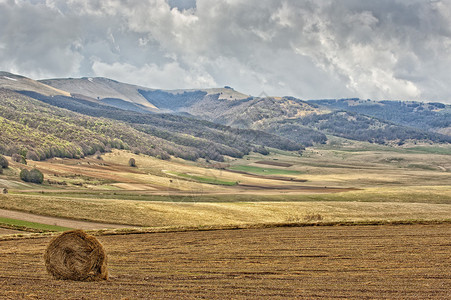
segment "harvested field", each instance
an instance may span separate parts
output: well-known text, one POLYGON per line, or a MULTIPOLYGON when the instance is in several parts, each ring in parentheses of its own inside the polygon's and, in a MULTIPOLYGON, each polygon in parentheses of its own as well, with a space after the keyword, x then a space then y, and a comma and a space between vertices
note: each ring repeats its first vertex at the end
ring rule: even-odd
POLYGON ((55 280, 46 273, 42 256, 50 239, 46 238, 5 241, 0 242, 0 298, 5 299, 150 299, 191 299, 195 298, 216 299, 280 299, 345 298, 360 299, 365 298, 396 299, 449 299, 451 295, 451 224, 436 225, 364 226, 281 228, 142 234, 98 237, 108 254, 111 279, 105 282, 79 282, 55 280))
POLYGON ((0 226, 0 236, 3 235, 8 235, 13 234, 22 233, 24 232, 16 230, 5 228, 1 228, 0 226))

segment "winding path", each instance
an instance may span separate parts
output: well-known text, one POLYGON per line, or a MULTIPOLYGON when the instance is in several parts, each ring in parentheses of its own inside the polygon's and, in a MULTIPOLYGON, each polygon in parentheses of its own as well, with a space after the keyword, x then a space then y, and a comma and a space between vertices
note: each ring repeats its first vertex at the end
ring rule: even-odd
POLYGON ((45 216, 22 212, 2 209, 0 209, 0 217, 32 222, 44 224, 53 225, 71 228, 87 230, 92 229, 103 229, 126 228, 132 228, 137 226, 132 226, 117 224, 110 224, 93 222, 61 218, 55 217, 45 216))

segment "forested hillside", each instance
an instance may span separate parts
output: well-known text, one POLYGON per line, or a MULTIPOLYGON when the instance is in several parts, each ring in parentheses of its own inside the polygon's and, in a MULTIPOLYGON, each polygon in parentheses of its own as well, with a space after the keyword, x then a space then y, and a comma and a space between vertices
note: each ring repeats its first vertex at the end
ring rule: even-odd
POLYGON ((391 141, 394 141, 401 145, 407 140, 428 141, 439 143, 451 143, 451 137, 446 135, 426 131, 410 127, 397 125, 386 121, 351 112, 341 111, 319 115, 312 115, 296 120, 290 120, 285 122, 288 123, 292 122, 316 129, 322 132, 337 136, 355 140, 366 141, 373 143, 384 144, 391 141))
POLYGON ((43 159, 51 157, 80 157, 110 148, 123 148, 167 159, 171 155, 187 159, 194 160, 200 157, 222 161, 225 155, 240 157, 252 151, 265 152, 264 145, 289 150, 299 150, 301 146, 289 140, 258 131, 236 129, 207 122, 171 115, 143 114, 118 109, 90 101, 61 96, 48 97, 35 93, 26 93, 42 100, 41 101, 7 90, 0 90, 1 145, 0 152, 6 154, 21 153, 32 159, 43 159))
POLYGON ((126 84, 105 78, 62 79, 37 81, 18 75, 1 72, 0 79, 0 106, 0 153, 9 154, 20 153, 32 159, 45 159, 51 157, 81 157, 111 148, 123 148, 165 159, 174 156, 190 160, 201 158, 223 161, 225 156, 240 157, 251 152, 269 153, 266 147, 295 151, 317 144, 326 143, 329 135, 380 144, 403 145, 406 141, 420 142, 451 143, 451 137, 445 134, 451 127, 451 106, 438 103, 429 103, 386 101, 379 102, 359 99, 305 101, 292 97, 249 97, 228 87, 215 89, 163 91, 126 84), (70 93, 61 88, 71 88, 70 93))
POLYGON ((337 100, 313 100, 308 102, 318 104, 331 109, 344 110, 378 118, 392 122, 396 124, 408 126, 421 129, 437 129, 451 127, 451 106, 436 102, 426 103, 410 101, 376 101, 356 99, 341 99, 337 100))
MULTIPOLYGON (((325 143, 327 139, 326 134, 362 141, 381 144, 390 143, 402 144, 408 140, 428 141, 439 143, 451 143, 451 136, 430 132, 420 126, 414 127, 404 123, 398 124, 383 117, 384 113, 380 112, 381 118, 354 112, 330 112, 335 107, 329 106, 321 108, 318 104, 324 105, 325 102, 315 101, 306 102, 292 97, 272 98, 274 97, 246 99, 239 101, 222 101, 211 97, 198 102, 188 110, 188 112, 215 122, 227 124, 241 128, 250 128, 260 130, 290 139, 305 146, 311 146, 316 143, 325 143)), ((429 123, 426 128, 434 126, 445 126, 451 122, 451 116, 445 112, 432 111, 430 110, 419 115, 420 124, 429 123)), ((428 106, 438 108, 445 105, 436 103, 428 106)), ((412 123, 415 113, 404 118, 410 117, 412 123)), ((403 114, 394 110, 394 114, 401 115, 403 114)))

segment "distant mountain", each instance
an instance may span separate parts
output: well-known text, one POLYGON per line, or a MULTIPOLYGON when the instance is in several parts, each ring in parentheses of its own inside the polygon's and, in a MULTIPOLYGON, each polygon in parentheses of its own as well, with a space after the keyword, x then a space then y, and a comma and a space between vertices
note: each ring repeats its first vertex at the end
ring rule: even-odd
POLYGON ((450 106, 438 103, 398 102, 385 101, 379 102, 355 99, 305 101, 292 97, 253 97, 240 93, 229 87, 214 89, 194 89, 166 91, 121 83, 107 78, 53 79, 37 81, 21 76, 3 72, 0 76, 1 99, 0 116, 4 130, 15 128, 9 136, 3 134, 1 141, 6 147, 0 148, 0 152, 9 153, 23 149, 39 149, 38 158, 67 155, 73 157, 86 155, 97 149, 101 150, 110 147, 124 147, 134 151, 167 158, 171 155, 193 160, 203 158, 222 161, 225 156, 240 157, 252 151, 267 153, 266 146, 286 150, 299 150, 306 146, 327 142, 329 135, 380 144, 401 145, 408 141, 420 141, 440 143, 450 143, 450 106), (77 125, 90 142, 86 142, 75 134, 77 125), (14 135, 24 131, 25 140, 14 140, 14 135), (29 111, 35 111, 44 117, 38 119, 29 111), (71 150, 64 150, 59 146, 67 144, 71 150), (52 108, 60 118, 52 117, 52 108), (104 124, 99 128, 88 124, 104 124), (55 122, 51 131, 50 122, 55 122))
POLYGON ((92 78, 81 78, 77 79, 71 78, 39 80, 39 82, 49 86, 69 92, 73 96, 79 98, 88 98, 99 101, 118 108, 139 111, 145 110, 153 112, 173 112, 192 105, 201 100, 206 96, 217 95, 219 99, 234 100, 239 100, 250 97, 236 91, 229 87, 214 89, 192 90, 188 89, 167 91, 143 87, 119 82, 110 79, 98 77, 92 78))
POLYGON ((57 95, 70 96, 70 93, 41 83, 26 77, 6 72, 0 72, 0 88, 2 88, 17 91, 31 91, 39 93, 48 96, 53 96, 57 95))
POLYGON ((426 103, 411 101, 380 101, 364 100, 356 98, 352 99, 314 100, 308 102, 314 104, 320 105, 325 108, 333 110, 343 110, 374 117, 392 122, 396 124, 400 125, 440 132, 451 135, 451 105, 435 102, 426 103))
POLYGON ((298 126, 295 131, 291 132, 275 130, 272 125, 276 121, 321 112, 306 102, 291 97, 263 98, 255 98, 236 91, 230 87, 210 89, 161 90, 120 83, 116 81, 104 78, 90 78, 72 79, 56 79, 40 80, 41 83, 69 91, 76 102, 81 99, 97 102, 125 110, 137 112, 153 112, 182 114, 241 129, 252 129, 280 135, 302 145, 310 146, 318 142, 323 142, 327 140, 325 134, 313 129, 298 126))
POLYGON ((252 151, 267 153, 265 145, 285 150, 300 150, 302 146, 287 139, 260 131, 237 129, 205 121, 175 115, 143 113, 116 108, 94 100, 65 96, 65 92, 52 95, 45 95, 40 92, 48 91, 44 84, 35 89, 36 84, 32 82, 30 88, 25 87, 18 92, 0 86, 0 153, 11 155, 18 152, 32 159, 44 159, 52 157, 81 157, 111 148, 129 149, 137 153, 143 153, 165 159, 174 156, 190 160, 201 158, 223 161, 225 156, 240 157, 252 151))
POLYGON ((371 143, 386 144, 386 143, 402 145, 407 141, 427 141, 437 143, 451 143, 451 136, 449 136, 412 127, 399 125, 388 121, 365 115, 346 111, 336 111, 331 113, 318 115, 311 115, 301 119, 295 120, 287 120, 286 123, 294 123, 309 127, 331 135, 362 141, 367 141, 371 143))
POLYGON ((127 107, 132 109, 138 105, 143 109, 149 111, 158 111, 158 109, 137 91, 142 87, 118 82, 110 79, 96 77, 98 78, 81 78, 77 79, 73 78, 63 79, 58 79, 40 80, 39 82, 49 86, 69 92, 74 97, 96 100, 115 106, 125 106, 124 102, 129 104, 127 107))

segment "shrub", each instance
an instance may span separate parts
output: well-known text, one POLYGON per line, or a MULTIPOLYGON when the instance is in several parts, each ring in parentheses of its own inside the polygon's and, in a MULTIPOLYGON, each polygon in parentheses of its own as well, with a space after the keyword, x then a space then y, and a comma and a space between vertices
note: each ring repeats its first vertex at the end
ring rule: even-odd
POLYGON ((99 150, 95 152, 95 155, 96 159, 101 160, 102 160, 101 153, 99 150))
POLYGON ((44 180, 44 176, 42 172, 37 169, 32 169, 29 174, 30 174, 30 178, 31 182, 35 183, 42 184, 44 180))
POLYGON ((2 155, 0 155, 0 169, 4 168, 8 168, 9 164, 5 157, 2 155))
POLYGON ((42 184, 44 180, 44 176, 42 172, 35 168, 30 171, 23 169, 20 173, 20 179, 26 182, 36 183, 38 184, 42 184))
POLYGON ((26 159, 21 155, 16 153, 12 155, 12 160, 16 162, 21 163, 26 165, 27 163, 26 159))
POLYGON ((134 158, 130 158, 128 162, 129 166, 132 167, 136 167, 136 162, 134 158))
POLYGON ((29 159, 33 160, 34 161, 39 161, 40 159, 36 152, 32 151, 29 151, 27 154, 26 158, 29 159))
POLYGON ((29 180, 29 171, 27 169, 23 169, 22 171, 21 169, 20 176, 19 174, 21 180, 28 182, 29 180))

